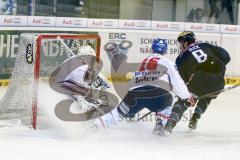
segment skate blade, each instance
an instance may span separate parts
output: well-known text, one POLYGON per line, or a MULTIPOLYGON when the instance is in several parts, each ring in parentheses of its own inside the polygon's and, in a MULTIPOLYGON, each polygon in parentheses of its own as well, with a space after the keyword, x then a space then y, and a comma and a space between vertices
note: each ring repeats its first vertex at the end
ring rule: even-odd
POLYGON ((163 131, 153 131, 152 133, 155 135, 160 136, 164 136, 165 135, 163 131))
POLYGON ((169 131, 164 131, 164 135, 165 137, 169 137, 171 134, 171 132, 169 131))
POLYGON ((196 131, 196 129, 192 128, 188 128, 187 133, 192 133, 196 131))
POLYGON ((192 133, 193 131, 193 129, 189 128, 188 127, 187 133, 192 133))
POLYGON ((152 132, 153 134, 158 136, 167 137, 171 135, 171 132, 167 131, 156 131, 152 132))

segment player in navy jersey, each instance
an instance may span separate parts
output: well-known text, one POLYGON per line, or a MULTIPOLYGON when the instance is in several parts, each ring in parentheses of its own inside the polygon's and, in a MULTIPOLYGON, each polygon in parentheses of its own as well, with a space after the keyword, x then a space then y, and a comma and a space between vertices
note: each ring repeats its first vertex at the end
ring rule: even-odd
MULTIPOLYGON (((196 43, 196 39, 194 33, 190 31, 185 31, 179 34, 177 41, 181 44, 180 45, 181 52, 176 60, 176 64, 180 75, 186 84, 190 92, 198 96, 201 96, 211 92, 218 91, 224 88, 224 78, 226 67, 230 60, 230 57, 227 51, 223 48, 206 43, 196 43)), ((170 118, 165 127, 165 132, 171 133, 176 124, 181 118, 184 112, 188 109, 189 105, 182 103, 180 99, 174 106, 170 118)), ((197 123, 201 116, 206 110, 212 99, 214 99, 218 96, 214 94, 214 97, 209 97, 198 100, 197 105, 191 118, 188 127, 191 129, 197 129, 197 123)))

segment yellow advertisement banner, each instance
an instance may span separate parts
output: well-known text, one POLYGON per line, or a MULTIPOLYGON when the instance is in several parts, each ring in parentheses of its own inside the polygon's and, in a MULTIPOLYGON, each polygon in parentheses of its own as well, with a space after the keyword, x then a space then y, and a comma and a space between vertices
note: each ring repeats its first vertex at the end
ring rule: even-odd
MULTIPOLYGON (((132 79, 132 75, 128 75, 125 77, 118 76, 110 77, 106 78, 109 80, 107 81, 113 82, 111 81, 123 82, 130 81, 128 80, 132 79)), ((225 77, 225 84, 228 85, 233 85, 240 84, 240 77, 225 77)), ((0 87, 5 87, 9 85, 9 80, 7 79, 3 79, 5 80, 0 80, 0 87)), ((43 78, 42 79, 41 77, 40 82, 45 82, 49 79, 45 77, 43 78)))

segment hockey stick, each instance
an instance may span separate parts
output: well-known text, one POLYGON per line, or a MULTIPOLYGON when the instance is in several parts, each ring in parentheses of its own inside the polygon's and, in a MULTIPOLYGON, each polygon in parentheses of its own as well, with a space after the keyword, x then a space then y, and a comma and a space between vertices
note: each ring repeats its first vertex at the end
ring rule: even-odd
POLYGON ((75 56, 76 56, 73 52, 66 44, 60 37, 61 36, 57 36, 57 41, 58 39, 61 43, 62 44, 63 44, 66 49, 71 53, 69 54, 70 53, 67 54, 69 58, 75 56))
POLYGON ((146 117, 153 112, 151 111, 149 111, 149 112, 138 118, 137 121, 139 121, 146 117))
MULTIPOLYGON (((206 94, 195 98, 197 98, 197 100, 202 99, 208 97, 213 97, 217 95, 215 94, 218 94, 222 92, 223 92, 236 88, 240 86, 240 84, 235 84, 237 85, 230 86, 218 91, 213 92, 209 93, 206 94)), ((146 117, 147 116, 153 112, 151 111, 149 111, 149 112, 140 117, 139 117, 137 121, 139 121, 146 117)))
POLYGON ((235 84, 237 85, 230 86, 218 91, 213 91, 215 92, 208 93, 204 95, 197 97, 197 99, 202 99, 208 97, 213 97, 222 92, 223 92, 236 88, 240 86, 240 84, 235 84))

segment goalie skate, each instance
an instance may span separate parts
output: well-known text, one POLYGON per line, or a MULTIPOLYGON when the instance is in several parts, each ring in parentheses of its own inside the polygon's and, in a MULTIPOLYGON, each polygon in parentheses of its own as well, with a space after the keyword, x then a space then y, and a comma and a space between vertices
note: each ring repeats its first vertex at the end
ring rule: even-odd
POLYGON ((82 108, 80 113, 72 113, 71 110, 71 105, 75 102, 71 99, 66 99, 61 101, 57 104, 57 105, 55 109, 55 113, 58 118, 64 121, 86 121, 94 119, 99 117, 109 112, 113 109, 113 107, 109 105, 104 105, 100 104, 99 106, 97 105, 91 104, 93 105, 88 105, 87 107, 83 106, 80 107, 82 108))
POLYGON ((164 134, 162 120, 161 119, 157 119, 156 122, 156 124, 154 128, 152 133, 156 135, 158 135, 163 136, 164 134))

